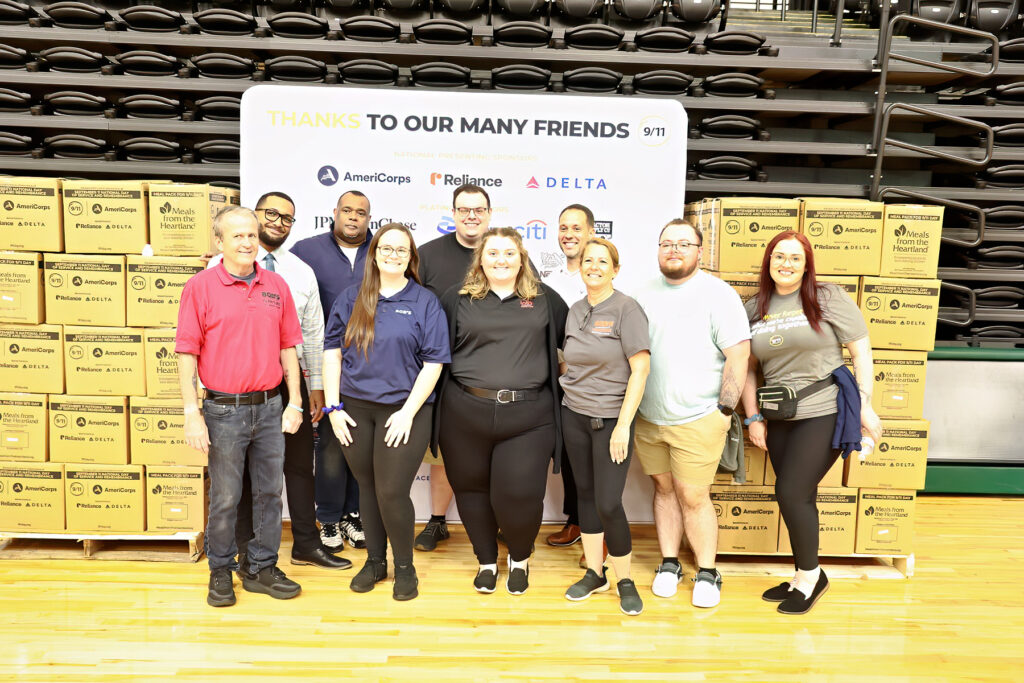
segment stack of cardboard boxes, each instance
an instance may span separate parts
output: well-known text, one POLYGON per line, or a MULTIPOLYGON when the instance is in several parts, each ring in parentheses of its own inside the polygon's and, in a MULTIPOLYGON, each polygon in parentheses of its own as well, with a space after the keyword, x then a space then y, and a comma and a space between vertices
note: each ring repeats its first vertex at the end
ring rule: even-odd
MULTIPOLYGON (((839 283, 859 306, 866 321, 872 345, 874 383, 872 405, 883 421, 883 436, 872 453, 838 461, 819 485, 818 496, 821 554, 826 555, 907 555, 913 549, 913 515, 916 490, 924 488, 929 424, 922 414, 927 353, 934 346, 940 284, 936 277, 944 209, 938 206, 884 204, 864 200, 820 198, 784 199, 754 198, 711 198, 687 205, 686 218, 703 230, 704 246, 701 265, 734 287, 744 301, 755 295, 765 246, 777 234, 790 229, 804 234, 813 245, 818 280, 839 283)), ((746 483, 737 487, 731 474, 720 474, 711 494, 720 522, 720 550, 724 552, 791 552, 787 530, 780 516, 774 494, 775 475, 769 459, 747 441, 746 483)))
POLYGON ((77 181, 48 178, 0 178, 0 469, 0 532, 153 533, 200 530, 204 526, 206 486, 205 455, 184 445, 183 418, 174 345, 178 303, 185 282, 206 265, 202 255, 211 251, 211 218, 223 205, 239 203, 237 191, 210 186, 144 181, 77 181))

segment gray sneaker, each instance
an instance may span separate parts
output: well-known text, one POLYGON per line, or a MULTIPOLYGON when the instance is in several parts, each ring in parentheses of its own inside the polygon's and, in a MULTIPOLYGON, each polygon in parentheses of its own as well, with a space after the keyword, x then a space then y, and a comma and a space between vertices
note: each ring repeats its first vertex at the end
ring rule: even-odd
POLYGON ((625 614, 631 616, 639 615, 643 610, 643 602, 632 579, 622 579, 617 584, 617 593, 620 599, 620 610, 625 614))
POLYGON ((583 577, 575 583, 566 591, 565 596, 569 601, 581 601, 590 597, 593 593, 606 591, 610 588, 610 584, 607 578, 604 569, 599 577, 594 570, 588 568, 583 577))

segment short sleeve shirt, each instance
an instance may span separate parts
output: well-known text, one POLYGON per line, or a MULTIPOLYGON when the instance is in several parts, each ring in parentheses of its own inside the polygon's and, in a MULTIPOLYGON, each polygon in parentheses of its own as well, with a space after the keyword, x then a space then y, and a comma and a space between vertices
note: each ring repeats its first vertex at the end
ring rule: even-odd
MULTIPOLYGON (((821 333, 815 332, 808 322, 801 303, 799 290, 787 295, 772 294, 765 318, 751 323, 752 352, 761 365, 766 385, 786 385, 797 391, 810 384, 828 377, 834 369, 843 364, 841 345, 864 338, 868 333, 861 312, 842 288, 832 283, 819 283, 818 299, 822 309, 821 333)), ((799 403, 794 419, 803 419, 835 413, 838 387, 832 385, 804 398, 799 403)), ((756 315, 756 297, 746 303, 748 318, 756 315)))
POLYGON ((571 307, 567 318, 564 354, 567 370, 559 379, 564 392, 563 404, 575 412, 592 417, 617 418, 624 398, 631 371, 628 359, 636 354, 650 349, 647 317, 638 303, 627 295, 614 291, 611 297, 592 307, 586 298, 578 301, 571 307))
POLYGON ((639 410, 644 419, 657 425, 676 425, 690 422, 705 416, 717 409, 725 357, 722 351, 750 339, 750 329, 742 303, 737 293, 727 283, 699 269, 690 279, 679 285, 668 284, 662 275, 637 291, 636 299, 648 316, 651 348, 651 370, 639 410))
MULTIPOLYGON (((344 348, 343 341, 359 290, 358 284, 348 288, 338 297, 329 315, 324 345, 325 350, 342 349, 341 394, 381 404, 393 405, 405 402, 424 363, 446 363, 450 361, 447 319, 436 296, 409 278, 407 285, 399 292, 389 297, 379 296, 374 319, 374 339, 367 356, 354 344, 344 348)), ((433 392, 426 402, 435 400, 433 392)))

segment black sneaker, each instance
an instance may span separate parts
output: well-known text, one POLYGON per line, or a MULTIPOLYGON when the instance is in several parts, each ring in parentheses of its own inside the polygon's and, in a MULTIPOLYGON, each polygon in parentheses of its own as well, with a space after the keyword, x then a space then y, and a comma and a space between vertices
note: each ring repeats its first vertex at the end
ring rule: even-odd
POLYGON ((634 583, 631 579, 622 579, 617 584, 617 593, 620 598, 620 610, 625 614, 631 616, 639 615, 643 610, 643 602, 638 592, 634 583))
POLYGON ((581 601, 590 597, 593 593, 606 591, 610 588, 610 584, 607 578, 604 569, 599 577, 594 570, 588 568, 582 579, 573 584, 566 592, 565 597, 571 601, 581 601))
POLYGON ((763 600, 769 602, 783 602, 789 597, 793 589, 792 584, 788 581, 769 589, 763 592, 762 597, 763 600))
POLYGON ((481 569, 476 576, 473 583, 475 590, 481 593, 493 593, 496 588, 497 573, 489 569, 481 569))
POLYGON ((342 518, 339 524, 342 534, 352 547, 358 549, 366 549, 365 536, 360 517, 358 513, 352 513, 342 518))
POLYGON ((413 599, 418 596, 418 580, 414 566, 410 564, 405 566, 395 566, 395 578, 393 590, 393 598, 398 601, 404 601, 413 599))
POLYGON ((387 561, 383 560, 368 559, 360 571, 354 576, 350 583, 350 589, 355 592, 360 593, 365 593, 373 590, 376 584, 386 579, 388 574, 387 561))
POLYGON ((450 538, 450 533, 445 521, 429 521, 421 532, 417 536, 414 542, 414 546, 416 550, 425 551, 429 552, 435 550, 439 542, 444 541, 450 538))
POLYGON ((233 581, 231 571, 227 566, 211 570, 207 600, 209 606, 220 607, 230 606, 236 604, 236 597, 233 588, 233 581))
POLYGON ((257 574, 248 573, 244 577, 242 583, 244 589, 250 592, 263 593, 277 599, 290 599, 296 597, 301 591, 301 585, 291 580, 276 566, 262 568, 257 574))
POLYGON ((245 575, 249 573, 249 568, 247 554, 245 551, 240 551, 238 558, 238 568, 236 571, 238 577, 240 581, 244 579, 245 575))
POLYGON ((514 595, 520 595, 526 592, 528 588, 529 567, 524 568, 518 567, 513 568, 510 556, 508 560, 509 572, 506 582, 506 589, 509 594, 514 595))
POLYGON ((805 614, 813 607, 818 600, 829 588, 829 582, 824 572, 820 571, 819 578, 809 598, 800 590, 794 589, 784 601, 778 606, 777 611, 782 614, 797 615, 805 614))

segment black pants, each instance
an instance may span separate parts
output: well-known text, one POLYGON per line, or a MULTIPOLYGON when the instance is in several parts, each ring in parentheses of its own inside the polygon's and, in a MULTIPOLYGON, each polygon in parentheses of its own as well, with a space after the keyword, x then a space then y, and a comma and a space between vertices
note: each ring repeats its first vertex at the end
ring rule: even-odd
POLYGON ((816 498, 818 484, 834 463, 839 453, 831 447, 837 414, 797 420, 771 420, 767 426, 767 444, 770 459, 776 474, 775 490, 782 516, 788 528, 796 569, 811 570, 818 566, 819 526, 816 498))
POLYGON ((576 481, 574 471, 569 458, 567 456, 567 452, 563 446, 563 456, 561 460, 561 476, 563 484, 564 495, 563 504, 563 513, 567 515, 566 523, 580 525, 579 504, 579 499, 576 481))
MULTIPOLYGON (((304 414, 299 428, 295 434, 285 434, 284 473, 284 480, 293 538, 293 552, 309 553, 320 547, 319 533, 315 521, 313 457, 313 429, 308 414, 309 399, 304 377, 300 382, 300 393, 304 414)), ((252 490, 248 462, 246 462, 241 499, 239 503, 235 529, 236 541, 239 549, 245 548, 253 535, 252 490)), ((287 386, 282 382, 280 388, 282 399, 286 402, 299 403, 288 395, 287 386)))
POLYGON ((591 417, 580 414, 563 405, 561 409, 563 439, 569 459, 573 465, 579 498, 579 512, 581 532, 589 534, 604 533, 610 556, 619 557, 631 553, 631 538, 628 521, 622 503, 622 497, 633 451, 633 424, 630 425, 629 445, 626 458, 621 464, 613 462, 610 455, 610 436, 617 423, 617 419, 604 419, 602 428, 596 430, 592 428, 591 417))
POLYGON ((395 563, 398 567, 412 564, 415 517, 414 506, 410 496, 410 490, 430 439, 432 416, 432 404, 423 405, 414 418, 407 443, 392 447, 385 445, 386 420, 402 406, 383 404, 342 396, 346 411, 356 423, 356 427, 349 427, 352 438, 351 445, 342 447, 348 465, 357 479, 361 493, 360 500, 360 515, 364 529, 368 558, 376 560, 386 560, 387 541, 390 537, 395 563))
POLYGON ((516 561, 528 560, 541 523, 548 466, 554 452, 555 432, 553 399, 548 386, 538 391, 538 399, 504 404, 470 395, 453 382, 446 388, 442 402, 439 439, 448 477, 454 491, 459 512, 480 564, 491 564, 497 561, 497 532, 500 527, 507 543, 510 557, 516 561))

